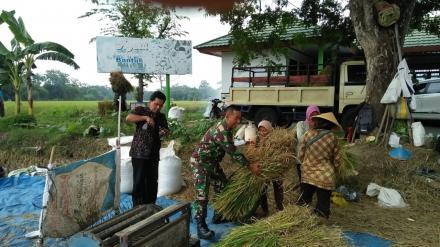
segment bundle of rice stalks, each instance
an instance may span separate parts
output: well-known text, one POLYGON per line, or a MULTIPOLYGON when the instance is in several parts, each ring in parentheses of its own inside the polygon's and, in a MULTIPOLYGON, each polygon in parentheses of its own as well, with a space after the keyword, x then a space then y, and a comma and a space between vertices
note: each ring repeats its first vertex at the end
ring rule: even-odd
POLYGON ((265 187, 266 182, 282 177, 290 166, 294 165, 295 158, 294 151, 294 133, 290 130, 277 128, 270 133, 256 148, 252 148, 247 151, 246 156, 252 164, 254 162, 259 162, 261 166, 261 176, 254 176, 247 168, 242 168, 236 172, 232 179, 221 193, 216 197, 212 206, 217 211, 226 219, 233 220, 240 220, 248 218, 255 208, 265 187))
POLYGON ((341 230, 337 228, 330 228, 326 226, 318 224, 319 220, 317 216, 311 214, 308 208, 289 205, 283 210, 265 219, 258 220, 253 224, 245 225, 235 228, 215 246, 221 247, 248 246, 263 246, 267 247, 272 246, 325 246, 329 247, 338 246, 348 246, 343 238, 341 230))
POLYGON ((351 176, 354 176, 359 174, 356 170, 356 166, 358 161, 358 157, 352 153, 348 152, 348 148, 346 145, 340 144, 339 149, 341 157, 341 164, 339 168, 337 170, 337 175, 340 179, 344 180, 351 176))

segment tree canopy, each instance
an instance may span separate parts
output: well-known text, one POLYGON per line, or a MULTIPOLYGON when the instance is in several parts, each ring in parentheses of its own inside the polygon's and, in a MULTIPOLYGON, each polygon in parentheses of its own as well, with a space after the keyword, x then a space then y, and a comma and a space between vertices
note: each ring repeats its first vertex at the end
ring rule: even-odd
MULTIPOLYGON (((247 64, 256 57, 268 57, 268 64, 272 62, 265 52, 269 49, 272 54, 281 55, 287 52, 288 40, 305 41, 336 43, 354 47, 361 47, 364 53, 367 67, 367 93, 369 102, 374 105, 379 116, 383 108, 379 103, 381 97, 394 74, 398 60, 396 49, 394 26, 388 27, 381 27, 377 21, 377 10, 374 4, 383 1, 359 0, 304 0, 298 7, 287 0, 269 1, 251 0, 236 1, 231 10, 207 10, 210 15, 219 15, 222 22, 230 25, 231 45, 235 55, 234 62, 239 65, 247 64), (286 38, 288 27, 302 25, 314 34, 311 35, 305 34, 286 38), (265 38, 260 37, 262 32, 266 32, 265 38)), ((401 46, 408 31, 414 29, 425 31, 433 34, 440 35, 440 0, 409 0, 403 1, 391 0, 387 3, 398 5, 400 12, 400 17, 396 23, 399 34, 398 40, 401 46)))

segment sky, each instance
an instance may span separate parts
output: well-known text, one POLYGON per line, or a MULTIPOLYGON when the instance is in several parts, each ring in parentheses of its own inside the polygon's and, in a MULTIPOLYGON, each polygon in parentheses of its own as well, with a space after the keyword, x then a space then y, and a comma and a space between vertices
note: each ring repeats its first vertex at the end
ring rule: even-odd
MULTIPOLYGON (((81 67, 77 70, 58 62, 52 61, 38 61, 34 73, 43 73, 47 70, 57 69, 77 79, 82 83, 89 85, 109 85, 107 73, 98 73, 96 61, 96 42, 88 43, 94 36, 101 36, 100 30, 106 23, 95 17, 77 18, 96 6, 89 1, 83 0, 0 0, 0 10, 16 10, 16 18, 21 17, 29 33, 35 42, 53 41, 64 46, 74 54, 76 63, 81 67)), ((229 26, 220 23, 218 17, 205 17, 203 12, 199 12, 196 8, 178 9, 178 14, 188 16, 191 20, 181 22, 183 30, 188 31, 188 35, 177 39, 191 40, 193 46, 224 35, 229 31, 229 26)), ((197 88, 202 80, 206 80, 214 88, 220 87, 217 83, 221 80, 221 58, 200 53, 193 48, 192 55, 192 75, 171 75, 171 85, 180 84, 197 88)), ((0 28, 0 40, 6 47, 10 48, 10 42, 12 35, 6 25, 2 24, 0 28)), ((154 83, 147 86, 146 90, 154 90, 159 88, 159 83, 154 83)), ((125 76, 136 86, 138 81, 130 75, 125 76)))

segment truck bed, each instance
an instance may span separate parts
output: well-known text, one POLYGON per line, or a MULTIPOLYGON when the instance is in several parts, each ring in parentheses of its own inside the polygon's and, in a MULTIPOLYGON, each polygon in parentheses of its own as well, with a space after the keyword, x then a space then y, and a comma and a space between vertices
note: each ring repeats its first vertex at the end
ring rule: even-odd
POLYGON ((329 107, 334 107, 334 100, 335 88, 332 86, 320 86, 318 87, 240 87, 230 88, 227 104, 234 105, 266 105, 289 106, 302 106, 315 105, 329 107))

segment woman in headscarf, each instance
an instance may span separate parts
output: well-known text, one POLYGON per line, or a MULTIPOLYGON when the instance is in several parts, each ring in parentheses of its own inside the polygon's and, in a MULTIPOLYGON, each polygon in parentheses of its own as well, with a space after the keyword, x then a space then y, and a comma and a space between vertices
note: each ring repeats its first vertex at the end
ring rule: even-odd
POLYGON ((330 214, 330 203, 331 191, 335 189, 336 181, 336 170, 340 165, 340 155, 336 137, 331 130, 340 126, 332 112, 322 114, 313 116, 314 128, 305 133, 300 145, 298 158, 301 162, 301 194, 298 200, 299 205, 310 204, 315 191, 317 195, 317 203, 314 211, 323 218, 322 222, 326 222, 330 214))
MULTIPOLYGON (((306 111, 306 117, 305 121, 299 121, 296 125, 295 129, 294 130, 294 134, 296 134, 297 146, 296 153, 298 156, 299 147, 304 135, 309 129, 313 129, 314 127, 314 122, 312 121, 312 117, 320 114, 320 110, 318 106, 312 105, 308 106, 308 107, 306 111)), ((297 171, 299 178, 300 181, 301 179, 301 164, 298 159, 297 162, 297 171)))
MULTIPOLYGON (((256 143, 251 143, 251 148, 254 148, 264 141, 268 134, 272 132, 274 128, 273 127, 270 121, 264 120, 262 120, 258 125, 258 134, 256 143)), ((272 183, 274 190, 274 195, 276 204, 276 208, 280 211, 283 210, 283 187, 282 183, 283 183, 281 179, 277 179, 272 181, 272 183)), ((269 213, 267 193, 267 185, 260 199, 260 205, 263 211, 265 217, 269 214, 269 213)))

